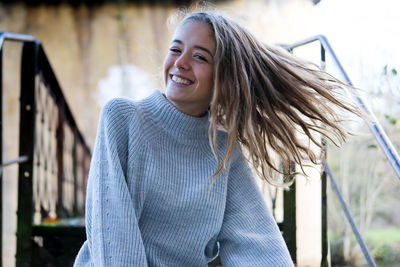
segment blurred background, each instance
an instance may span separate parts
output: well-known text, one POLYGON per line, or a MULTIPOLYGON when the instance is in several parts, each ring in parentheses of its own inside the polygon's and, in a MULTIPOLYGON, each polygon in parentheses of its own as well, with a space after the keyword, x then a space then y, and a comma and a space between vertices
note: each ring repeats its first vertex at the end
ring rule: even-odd
MULTIPOLYGON (((179 8, 193 6, 194 1, 130 1, 126 0, 114 1, 89 0, 53 1, 28 0, 24 1, 0 1, 0 32, 11 32, 31 35, 41 42, 56 76, 72 114, 89 147, 93 147, 101 107, 111 98, 121 96, 140 99, 152 93, 156 87, 163 91, 162 66, 174 28, 170 22, 179 8)), ((400 3, 394 0, 222 0, 203 2, 224 12, 246 27, 263 42, 270 44, 291 44, 319 34, 325 35, 353 83, 373 111, 397 150, 400 150, 400 60, 400 41, 398 17, 400 3)), ((348 126, 355 134, 339 148, 328 145, 327 159, 355 221, 373 257, 380 266, 400 266, 400 181, 365 123, 353 117, 348 126)), ((297 266, 321 266, 321 214, 320 169, 314 168, 309 179, 299 178, 297 200, 297 266)), ((3 159, 18 157, 20 77, 21 43, 5 42, 3 54, 3 159)), ((334 192, 328 183, 327 191, 329 255, 329 266, 364 266, 366 262, 334 192)), ((3 266, 14 266, 16 249, 17 201, 17 165, 3 170, 3 237, 3 266)), ((295 54, 319 64, 319 43, 303 49, 294 50, 295 54)), ((327 55, 326 70, 342 80, 331 59, 327 55)), ((267 198, 272 198, 271 189, 261 186, 267 198)), ((275 214, 279 222, 280 211, 275 214)))

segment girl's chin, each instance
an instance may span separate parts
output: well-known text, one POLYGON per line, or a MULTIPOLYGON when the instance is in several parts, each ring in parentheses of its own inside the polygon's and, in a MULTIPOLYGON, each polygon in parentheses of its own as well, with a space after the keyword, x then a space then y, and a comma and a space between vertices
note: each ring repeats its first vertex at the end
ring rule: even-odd
POLYGON ((174 101, 174 100, 178 100, 184 98, 185 96, 185 91, 177 88, 167 88, 166 90, 166 94, 167 98, 174 101))

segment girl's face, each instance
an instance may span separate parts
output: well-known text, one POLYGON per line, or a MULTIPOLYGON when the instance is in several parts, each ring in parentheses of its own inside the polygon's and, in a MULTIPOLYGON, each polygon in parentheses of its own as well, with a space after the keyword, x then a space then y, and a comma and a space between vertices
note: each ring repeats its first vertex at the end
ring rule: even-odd
POLYGON ((214 58, 216 46, 212 31, 208 25, 202 22, 188 21, 179 25, 174 34, 169 51, 164 63, 164 76, 166 87, 166 96, 179 110, 186 114, 193 116, 200 116, 204 114, 209 106, 213 93, 213 82, 214 58))

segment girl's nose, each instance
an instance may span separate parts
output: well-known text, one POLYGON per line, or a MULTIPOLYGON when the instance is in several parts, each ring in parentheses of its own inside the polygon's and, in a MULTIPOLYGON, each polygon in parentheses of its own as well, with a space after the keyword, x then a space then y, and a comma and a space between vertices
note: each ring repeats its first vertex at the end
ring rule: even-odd
POLYGON ((185 54, 181 54, 179 58, 177 58, 175 62, 175 66, 179 69, 183 69, 185 70, 189 69, 189 63, 187 57, 187 55, 185 54))

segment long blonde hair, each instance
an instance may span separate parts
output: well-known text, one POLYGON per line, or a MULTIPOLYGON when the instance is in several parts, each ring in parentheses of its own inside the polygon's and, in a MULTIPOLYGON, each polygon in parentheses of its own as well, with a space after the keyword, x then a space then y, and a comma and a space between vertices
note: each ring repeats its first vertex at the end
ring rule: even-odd
POLYGON ((293 161, 300 165, 303 171, 303 160, 307 159, 314 163, 318 163, 318 157, 312 149, 298 138, 297 132, 301 130, 316 146, 321 147, 320 140, 315 138, 312 132, 317 132, 330 139, 336 144, 344 141, 347 133, 341 126, 341 119, 334 110, 336 107, 360 115, 359 110, 353 106, 338 99, 336 92, 341 92, 346 85, 313 65, 294 56, 283 49, 263 44, 256 39, 250 32, 232 20, 219 13, 206 11, 190 13, 184 19, 182 23, 189 21, 203 22, 209 25, 214 34, 216 44, 214 86, 214 92, 210 108, 210 122, 209 136, 211 148, 214 152, 218 165, 214 177, 217 178, 226 167, 231 157, 237 139, 248 152, 250 161, 263 178, 272 184, 277 184, 272 173, 281 171, 274 162, 273 151, 282 159, 283 169, 290 170, 289 165, 293 161), (228 144, 222 160, 217 145, 217 129, 222 126, 228 133, 228 144))

